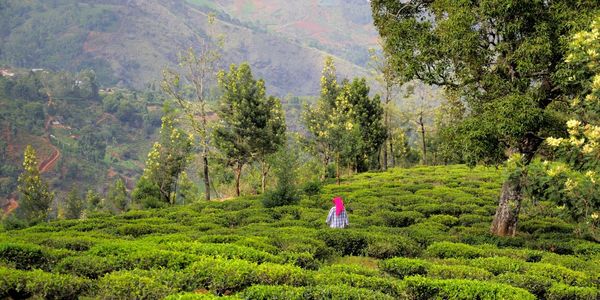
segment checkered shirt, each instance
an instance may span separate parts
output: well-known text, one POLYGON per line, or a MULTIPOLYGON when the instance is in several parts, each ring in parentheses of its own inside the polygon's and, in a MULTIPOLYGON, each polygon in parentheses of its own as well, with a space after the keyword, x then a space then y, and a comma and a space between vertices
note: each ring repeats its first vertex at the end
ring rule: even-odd
POLYGON ((336 208, 332 207, 329 212, 326 222, 331 228, 344 228, 349 225, 348 217, 345 209, 338 215, 336 215, 336 208))

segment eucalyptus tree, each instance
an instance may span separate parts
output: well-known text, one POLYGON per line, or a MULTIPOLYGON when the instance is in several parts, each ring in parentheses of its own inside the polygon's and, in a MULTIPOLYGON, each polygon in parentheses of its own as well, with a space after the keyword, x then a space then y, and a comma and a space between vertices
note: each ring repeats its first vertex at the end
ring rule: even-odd
MULTIPOLYGON (((396 73, 405 81, 415 79, 456 91, 467 104, 469 115, 457 125, 456 133, 463 156, 469 163, 500 164, 512 153, 519 153, 522 165, 526 166, 530 163, 544 139, 557 128, 560 103, 564 98, 564 90, 560 74, 568 69, 563 60, 568 47, 568 37, 574 32, 582 29, 599 10, 598 2, 590 0, 556 0, 552 1, 492 0, 464 1, 430 0, 372 0, 371 4, 375 25, 383 39, 384 49, 389 54, 396 73)), ((490 232, 499 235, 514 235, 522 200, 526 174, 526 167, 510 176, 503 184, 498 208, 490 232)))

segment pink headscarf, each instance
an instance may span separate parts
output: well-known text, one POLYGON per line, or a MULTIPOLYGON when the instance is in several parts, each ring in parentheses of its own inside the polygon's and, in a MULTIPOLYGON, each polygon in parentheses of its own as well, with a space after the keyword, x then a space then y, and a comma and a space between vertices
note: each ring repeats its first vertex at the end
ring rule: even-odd
POLYGON ((335 204, 336 210, 336 215, 340 215, 344 208, 345 210, 343 201, 341 197, 336 197, 334 198, 333 199, 333 203, 335 204))

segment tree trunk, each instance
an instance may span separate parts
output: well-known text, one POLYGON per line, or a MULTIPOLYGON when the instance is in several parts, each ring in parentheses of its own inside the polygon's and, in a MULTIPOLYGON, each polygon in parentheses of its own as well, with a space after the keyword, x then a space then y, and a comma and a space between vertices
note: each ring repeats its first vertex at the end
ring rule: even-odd
POLYGON ((337 185, 340 185, 340 157, 339 152, 336 156, 336 179, 337 185))
POLYGON ((513 236, 516 234, 516 230, 521 203, 523 195, 522 192, 522 177, 518 176, 517 178, 510 178, 505 181, 502 187, 499 203, 493 222, 490 229, 492 234, 500 236, 513 236))
POLYGON ((261 182, 261 186, 262 192, 264 195, 266 188, 266 179, 270 168, 267 163, 268 162, 262 161, 261 164, 261 176, 262 174, 261 182))
POLYGON ((327 176, 328 170, 329 157, 326 155, 324 155, 323 162, 324 171, 321 176, 321 181, 324 181, 327 176))
POLYGON ((387 170, 388 165, 388 161, 387 148, 386 143, 389 138, 389 131, 390 131, 388 119, 387 104, 386 102, 386 106, 384 114, 384 125, 386 129, 386 139, 383 144, 383 162, 382 166, 384 171, 387 170))
POLYGON ((208 159, 206 153, 203 153, 202 159, 203 161, 203 172, 204 176, 205 194, 205 200, 210 201, 211 197, 210 194, 210 187, 208 159))
POLYGON ((393 145, 393 139, 391 135, 389 138, 390 155, 391 157, 391 165, 392 167, 396 167, 396 163, 394 154, 393 145))
POLYGON ((241 193, 240 192, 240 180, 242 168, 242 166, 238 164, 238 165, 235 170, 236 184, 236 196, 239 197, 241 193))
POLYGON ((427 165, 427 152, 426 148, 425 131, 423 119, 423 112, 421 112, 419 116, 419 124, 421 128, 422 140, 423 159, 423 164, 426 165, 427 165))

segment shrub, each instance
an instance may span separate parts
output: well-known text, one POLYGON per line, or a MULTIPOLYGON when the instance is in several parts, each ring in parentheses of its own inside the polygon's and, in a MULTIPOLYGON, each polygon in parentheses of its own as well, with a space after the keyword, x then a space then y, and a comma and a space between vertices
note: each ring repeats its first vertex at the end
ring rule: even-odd
POLYGON ((406 292, 409 298, 414 299, 491 299, 513 299, 517 300, 528 299, 535 299, 535 296, 522 289, 503 284, 491 283, 471 280, 459 279, 447 280, 433 279, 416 276, 408 277, 403 281, 406 285, 406 292))
POLYGON ((322 183, 318 181, 307 181, 301 188, 303 193, 308 196, 313 196, 317 195, 321 192, 322 188, 322 183))
POLYGON ((118 271, 106 275, 98 280, 98 286, 97 297, 104 299, 156 299, 163 298, 170 294, 175 293, 177 290, 154 279, 154 278, 145 276, 136 271, 118 271))
POLYGON ((388 233, 382 233, 384 234, 371 235, 369 239, 369 244, 366 250, 368 256, 383 259, 399 256, 403 256, 412 257, 417 255, 421 250, 418 244, 414 241, 406 237, 400 235, 388 233))
POLYGON ((544 299, 546 292, 555 281, 543 276, 532 274, 503 273, 495 278, 495 281, 507 284, 527 290, 534 295, 539 298, 544 299))
POLYGON ((90 249, 90 247, 94 245, 94 241, 88 238, 78 238, 59 236, 61 237, 55 237, 49 238, 43 241, 42 244, 49 247, 56 248, 62 248, 75 251, 86 251, 90 249))
POLYGON ((40 270, 28 271, 23 271, 5 268, 0 267, 0 298, 8 297, 17 299, 31 297, 49 299, 74 299, 88 291, 91 285, 90 281, 74 276, 48 273, 40 270))
POLYGON ((448 231, 447 227, 441 224, 432 222, 421 222, 402 229, 405 236, 408 236, 424 247, 434 242, 446 240, 448 239, 448 231))
POLYGON ((256 282, 257 265, 248 261, 236 259, 227 259, 203 257, 199 259, 187 268, 183 272, 188 279, 189 284, 189 288, 194 289, 204 288, 209 289, 218 294, 230 293, 240 291, 256 282))
POLYGON ((56 271, 63 273, 86 277, 92 279, 97 279, 103 275, 119 269, 119 265, 115 259, 111 257, 101 257, 89 255, 85 255, 83 256, 76 256, 68 257, 60 261, 56 267, 56 271))
POLYGON ((258 266, 256 270, 256 282, 269 285, 280 285, 301 286, 309 284, 311 279, 308 273, 302 269, 298 267, 287 265, 282 265, 270 263, 265 263, 258 266))
POLYGON ((303 295, 303 299, 311 300, 330 299, 360 300, 388 300, 395 299, 394 297, 386 295, 380 292, 374 291, 367 289, 358 288, 341 285, 318 285, 316 286, 311 286, 306 288, 303 295))
POLYGON ((319 261, 313 257, 313 255, 307 252, 298 253, 294 252, 285 251, 279 255, 282 259, 282 263, 292 264, 301 268, 311 270, 315 270, 319 269, 320 265, 319 261))
POLYGON ((441 214, 442 215, 433 215, 429 217, 429 221, 436 222, 444 225, 450 227, 454 226, 459 223, 459 219, 453 216, 441 214))
POLYGON ((482 256, 484 254, 482 250, 476 247, 469 245, 460 243, 442 242, 436 242, 429 246, 426 251, 428 256, 440 258, 466 258, 470 259, 482 256))
POLYGON ((394 258, 385 260, 379 262, 379 267, 384 271, 391 275, 401 279, 407 276, 416 275, 423 275, 427 273, 427 270, 430 265, 430 263, 426 261, 418 259, 400 258, 394 258))
POLYGON ((369 276, 378 276, 381 274, 375 269, 369 268, 362 266, 358 265, 342 264, 335 264, 324 267, 320 269, 321 272, 338 273, 356 274, 360 275, 369 276))
POLYGON ((404 227, 409 226, 416 223, 424 217, 420 212, 412 211, 395 212, 391 211, 387 211, 385 212, 381 212, 376 215, 381 218, 386 226, 391 227, 404 227))
POLYGON ((521 260, 511 258, 507 257, 490 257, 486 258, 477 258, 469 261, 469 265, 487 270, 488 271, 495 275, 511 272, 512 273, 518 273, 522 272, 527 269, 527 263, 521 260))
POLYGON ((296 189, 290 186, 289 187, 280 187, 272 191, 265 193, 263 200, 264 207, 269 208, 280 206, 297 204, 300 200, 296 189))
POLYGON ((542 263, 533 263, 525 274, 529 274, 543 276, 564 284, 573 285, 586 286, 591 284, 591 280, 585 273, 577 271, 572 270, 562 266, 542 263))
POLYGON ((342 255, 362 255, 365 251, 368 246, 368 241, 367 237, 363 234, 359 232, 350 230, 330 229, 319 231, 318 237, 325 242, 327 246, 331 247, 342 255))
POLYGON ((231 244, 201 243, 193 242, 178 242, 166 244, 166 248, 173 251, 185 252, 191 254, 209 256, 228 258, 237 258, 259 263, 264 262, 280 262, 281 258, 267 252, 258 250, 248 247, 231 244))
POLYGON ((333 282, 356 288, 362 288, 373 291, 377 291, 397 298, 401 297, 403 290, 400 281, 377 277, 370 277, 357 274, 321 272, 318 272, 315 276, 316 285, 322 284, 323 285, 331 284, 333 282))
POLYGON ((27 244, 5 243, 0 243, 0 262, 4 261, 5 262, 14 264, 15 268, 23 270, 37 269, 50 270, 55 263, 64 257, 68 256, 71 252, 67 250, 60 250, 44 248, 36 245, 27 244))
POLYGON ((241 294, 242 299, 269 300, 271 299, 276 300, 302 300, 306 288, 294 287, 282 285, 278 286, 262 285, 255 285, 245 289, 241 294))
POLYGON ((600 293, 597 288, 589 287, 581 287, 571 286, 563 284, 553 284, 549 289, 546 295, 546 299, 551 300, 565 300, 569 299, 578 300, 595 300, 600 298, 600 293))
POLYGON ((493 274, 481 268, 474 267, 461 265, 440 265, 434 264, 430 265, 427 271, 427 276, 429 277, 443 279, 465 279, 484 280, 488 280, 492 278, 493 274))

